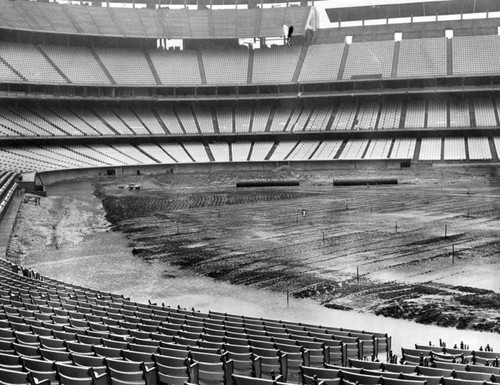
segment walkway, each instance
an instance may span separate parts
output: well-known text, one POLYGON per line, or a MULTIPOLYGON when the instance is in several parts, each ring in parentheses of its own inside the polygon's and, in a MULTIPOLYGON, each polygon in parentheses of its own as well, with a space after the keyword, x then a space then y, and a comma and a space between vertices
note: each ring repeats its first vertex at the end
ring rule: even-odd
POLYGON ((22 195, 15 195, 12 200, 3 219, 0 222, 0 258, 6 258, 6 254, 9 243, 10 236, 12 231, 19 208, 22 201, 22 195))

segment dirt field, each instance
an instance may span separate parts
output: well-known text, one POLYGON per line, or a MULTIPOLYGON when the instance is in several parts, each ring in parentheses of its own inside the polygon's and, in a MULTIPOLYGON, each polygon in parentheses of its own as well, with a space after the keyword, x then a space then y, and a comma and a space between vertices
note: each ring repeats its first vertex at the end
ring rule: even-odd
MULTIPOLYGON (((102 180, 95 183, 95 192, 101 200, 117 236, 124 233, 136 257, 148 263, 170 264, 222 281, 280 292, 289 290, 294 297, 314 299, 326 307, 361 311, 435 325, 499 332, 500 280, 499 260, 500 242, 500 174, 495 166, 455 166, 391 171, 300 172, 286 168, 267 173, 223 173, 215 175, 155 175, 119 180, 102 180), (234 187, 237 180, 253 178, 294 178, 302 180, 300 187, 238 189, 234 187), (397 177, 400 183, 396 186, 332 187, 332 178, 376 177, 397 177), (142 183, 141 191, 130 191, 119 187, 131 181, 142 183)), ((76 249, 89 231, 108 231, 107 222, 99 210, 91 210, 84 199, 73 201, 61 197, 42 208, 30 207, 29 217, 21 220, 11 250, 11 257, 21 256, 26 264, 53 266, 68 256, 68 250, 76 249)), ((151 278, 134 275, 131 268, 130 281, 149 282, 152 286, 170 275, 166 270, 151 278)), ((99 280, 99 270, 90 262, 85 268, 91 279, 99 280)), ((98 241, 86 240, 85 247, 98 249, 103 246, 98 241)), ((109 291, 120 292, 120 283, 113 282, 109 291)), ((98 261, 105 270, 107 261, 104 254, 98 261)), ((71 255, 78 259, 79 251, 73 251, 71 255)))
MULTIPOLYGON (((117 188, 122 181, 100 183, 97 190, 115 230, 123 231, 134 246, 134 253, 146 259, 160 259, 207 276, 232 283, 279 291, 289 290, 294 296, 312 298, 331 308, 352 309, 439 325, 499 332, 500 274, 498 269, 500 244, 500 180, 494 167, 445 167, 386 172, 385 176, 398 177, 401 184, 394 186, 331 187, 331 179, 342 177, 340 173, 301 173, 285 168, 269 174, 200 176, 163 175, 142 179, 143 188, 137 192, 117 188), (301 187, 235 189, 235 180, 243 178, 300 178, 301 187)), ((380 171, 345 172, 349 178, 380 176, 380 171)))

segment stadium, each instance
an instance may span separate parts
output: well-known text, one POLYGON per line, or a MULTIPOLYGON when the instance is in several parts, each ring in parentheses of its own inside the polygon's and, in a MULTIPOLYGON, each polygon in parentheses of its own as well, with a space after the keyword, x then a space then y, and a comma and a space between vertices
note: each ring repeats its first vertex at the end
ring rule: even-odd
POLYGON ((0 384, 125 385, 177 385, 492 384, 500 382, 500 279, 498 255, 500 250, 500 4, 497 0, 375 1, 360 3, 348 1, 202 0, 0 1, 0 384))

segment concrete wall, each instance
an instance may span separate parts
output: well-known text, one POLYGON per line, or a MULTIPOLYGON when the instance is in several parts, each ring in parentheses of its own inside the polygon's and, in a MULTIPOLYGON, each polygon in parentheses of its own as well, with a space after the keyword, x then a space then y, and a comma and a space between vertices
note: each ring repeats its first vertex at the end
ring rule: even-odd
POLYGON ((47 185, 62 181, 79 179, 106 178, 133 176, 140 174, 160 174, 171 173, 180 174, 221 172, 230 171, 270 171, 278 167, 285 166, 289 166, 295 169, 305 171, 345 169, 397 169, 401 168, 402 160, 390 159, 386 160, 358 160, 354 161, 346 160, 318 161, 308 161, 254 162, 206 163, 179 164, 167 165, 163 164, 128 166, 97 168, 70 169, 42 172, 37 174, 36 183, 41 183, 47 185))

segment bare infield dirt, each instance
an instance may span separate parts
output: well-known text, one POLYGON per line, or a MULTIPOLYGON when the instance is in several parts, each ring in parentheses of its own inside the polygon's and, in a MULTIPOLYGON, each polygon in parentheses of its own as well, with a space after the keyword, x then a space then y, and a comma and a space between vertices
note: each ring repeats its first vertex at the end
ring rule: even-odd
POLYGON ((33 254, 35 249, 40 251, 38 258, 44 259, 43 247, 57 248, 59 239, 64 239, 66 217, 83 223, 71 237, 85 237, 85 229, 103 226, 109 221, 116 232, 125 234, 136 256, 152 263, 161 261, 222 281, 282 292, 288 290, 296 297, 313 299, 330 308, 349 309, 442 326, 500 332, 500 210, 500 174, 495 166, 458 166, 415 168, 408 170, 378 170, 322 172, 297 171, 286 167, 270 172, 261 172, 141 176, 136 178, 100 180, 95 182, 95 194, 102 199, 107 221, 97 215, 78 216, 88 211, 84 203, 65 205, 61 200, 51 213, 38 211, 38 217, 20 223, 10 250, 11 257, 33 254), (396 177, 400 183, 395 186, 332 187, 332 178, 353 178, 374 177, 396 177), (235 183, 238 179, 300 179, 300 187, 236 189, 235 183), (143 186, 138 192, 121 188, 129 182, 138 182, 143 186), (30 232, 28 223, 47 223, 30 232), (76 215, 64 215, 64 210, 75 210, 76 215))

